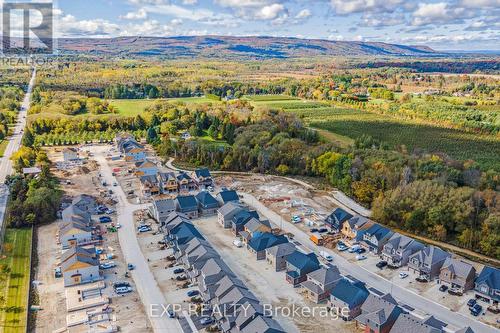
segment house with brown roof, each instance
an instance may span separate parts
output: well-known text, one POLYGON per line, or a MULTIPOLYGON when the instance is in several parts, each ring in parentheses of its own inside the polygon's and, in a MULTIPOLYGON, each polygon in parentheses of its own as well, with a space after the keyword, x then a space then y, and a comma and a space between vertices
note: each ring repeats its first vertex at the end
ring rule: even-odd
POLYGON ((440 283, 448 285, 452 288, 456 288, 461 292, 465 292, 474 288, 474 281, 476 276, 476 272, 475 268, 471 265, 461 260, 448 257, 445 261, 441 269, 439 277, 440 283))

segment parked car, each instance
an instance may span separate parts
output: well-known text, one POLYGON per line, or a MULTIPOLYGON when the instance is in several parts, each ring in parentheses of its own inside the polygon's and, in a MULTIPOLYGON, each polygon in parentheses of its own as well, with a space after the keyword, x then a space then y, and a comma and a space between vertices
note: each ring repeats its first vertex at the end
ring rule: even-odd
POLYGON ((117 182, 113 182, 113 186, 117 186, 118 185, 117 182))
POLYGON ((365 253, 366 251, 366 249, 362 248, 358 248, 360 249, 356 250, 356 253, 361 254, 365 253))
POLYGON ((446 292, 448 290, 448 286, 444 285, 442 285, 439 287, 439 291, 444 292, 446 292))
POLYGON ((213 323, 213 319, 210 317, 203 317, 205 318, 201 318, 200 323, 200 324, 206 326, 204 325, 208 325, 212 323, 213 323))
POLYGON ((320 251, 320 253, 321 257, 322 257, 326 260, 330 262, 331 261, 333 260, 333 256, 327 252, 325 251, 320 251))
POLYGON ((399 275, 400 278, 403 279, 409 276, 409 274, 405 272, 400 272, 399 275))
POLYGON ((345 244, 339 242, 337 245, 337 250, 341 251, 345 251, 349 249, 348 248, 345 244))
POLYGON ((359 260, 364 260, 368 258, 364 255, 360 254, 359 254, 357 256, 356 254, 356 259, 359 260))
POLYGON ((321 233, 325 233, 329 230, 326 228, 321 228, 317 230, 319 231, 317 232, 321 233))
POLYGON ((61 267, 56 267, 54 270, 54 272, 55 278, 59 278, 63 276, 62 275, 61 267))
POLYGON ((195 290, 190 290, 192 291, 188 291, 187 294, 188 297, 193 297, 199 295, 199 291, 195 290))
POLYGON ((130 270, 134 270, 135 268, 135 266, 133 264, 129 263, 127 265, 127 269, 130 270))
POLYGON ((467 306, 470 308, 474 306, 477 302, 476 299, 469 299, 467 303, 467 306))
POLYGON ((110 262, 105 262, 99 265, 100 268, 103 269, 109 269, 117 266, 116 265, 113 261, 112 261, 108 261, 110 262))
POLYGON ((479 316, 482 312, 482 306, 476 303, 471 309, 470 307, 470 311, 473 316, 479 316))
POLYGON ((113 288, 115 289, 121 287, 130 287, 130 283, 125 281, 118 281, 113 283, 113 288))
POLYGON ((178 268, 174 270, 173 273, 175 274, 179 274, 184 272, 184 269, 182 268, 178 268))
POLYGON ((381 269, 385 267, 386 265, 387 267, 387 261, 380 261, 376 264, 376 268, 377 267, 381 269))
POLYGON ((132 288, 131 287, 127 287, 123 286, 124 287, 117 287, 115 290, 117 294, 123 294, 127 293, 132 292, 132 288))
POLYGON ((236 240, 233 240, 233 245, 239 248, 241 248, 243 245, 242 241, 238 239, 234 239, 236 240))
POLYGON ((349 254, 350 253, 354 253, 360 249, 361 249, 361 246, 359 245, 354 245, 348 249, 349 254))
POLYGON ((108 223, 112 222, 112 219, 108 216, 100 216, 99 218, 99 222, 102 223, 108 223))
POLYGON ((167 314, 169 318, 175 318, 176 316, 175 312, 170 308, 167 310, 167 314))
POLYGON ((310 231, 311 233, 318 232, 318 229, 316 228, 311 228, 310 231))
POLYGON ((152 230, 151 227, 142 227, 144 228, 140 228, 139 231, 141 233, 147 232, 152 230))

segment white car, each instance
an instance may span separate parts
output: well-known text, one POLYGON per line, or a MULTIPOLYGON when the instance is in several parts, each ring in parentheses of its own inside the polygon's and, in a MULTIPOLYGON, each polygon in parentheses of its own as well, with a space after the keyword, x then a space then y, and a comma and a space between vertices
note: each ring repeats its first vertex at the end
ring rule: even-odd
POLYGON ((357 256, 356 254, 356 259, 359 260, 365 260, 367 257, 365 255, 359 254, 357 256))
POLYGON ((236 239, 233 241, 233 245, 239 248, 241 248, 243 245, 242 241, 240 239, 236 239))
POLYGON ((100 263, 100 268, 103 269, 109 269, 117 266, 116 265, 113 261, 108 261, 110 262, 105 262, 101 264, 100 263))
POLYGON ((123 294, 127 293, 132 292, 132 288, 128 286, 120 286, 122 287, 118 287, 115 289, 117 294, 123 294))
POLYGON ((409 276, 409 274, 405 272, 400 272, 399 275, 400 278, 403 279, 409 276))

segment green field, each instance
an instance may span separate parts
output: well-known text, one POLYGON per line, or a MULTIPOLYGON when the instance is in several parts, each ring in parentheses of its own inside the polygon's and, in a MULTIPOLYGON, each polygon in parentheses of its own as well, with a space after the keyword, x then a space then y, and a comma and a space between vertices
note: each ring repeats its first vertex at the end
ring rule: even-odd
POLYGON ((121 115, 128 116, 134 116, 143 112, 147 107, 152 105, 157 101, 181 102, 186 103, 211 103, 218 102, 211 99, 204 97, 186 97, 184 98, 155 99, 131 99, 109 100, 110 104, 116 107, 121 115))
POLYGON ((1 276, 0 283, 0 300, 1 304, 0 319, 0 332, 6 333, 25 332, 27 324, 27 300, 29 291, 30 277, 30 263, 31 251, 32 229, 7 229, 4 241, 4 250, 0 259, 0 272, 1 276))
POLYGON ((367 134, 394 147, 405 144, 409 151, 415 148, 420 148, 430 152, 443 152, 454 158, 461 160, 473 159, 486 169, 492 168, 500 171, 500 140, 491 135, 482 135, 455 129, 434 126, 421 122, 406 120, 401 120, 388 116, 358 110, 325 106, 323 103, 311 101, 305 103, 301 100, 293 101, 287 100, 279 101, 273 100, 269 102, 256 102, 254 106, 266 106, 276 108, 282 108, 288 112, 292 112, 300 117, 310 126, 319 130, 323 137, 344 146, 352 143, 354 139, 362 135, 367 134), (308 108, 304 106, 312 105, 308 108))
POLYGON ((8 145, 9 141, 10 140, 5 139, 0 142, 0 157, 3 157, 5 151, 8 145))

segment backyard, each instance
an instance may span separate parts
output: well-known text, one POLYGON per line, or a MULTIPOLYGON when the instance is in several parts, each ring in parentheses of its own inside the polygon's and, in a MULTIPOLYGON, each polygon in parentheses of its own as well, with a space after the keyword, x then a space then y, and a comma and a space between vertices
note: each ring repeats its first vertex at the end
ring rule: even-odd
POLYGON ((0 302, 1 306, 0 317, 0 323, 2 323, 3 333, 16 332, 22 332, 26 331, 27 321, 26 313, 28 305, 27 303, 29 290, 32 229, 27 228, 21 229, 12 229, 10 228, 6 230, 2 255, 0 259, 0 267, 1 271, 0 278, 0 302))

